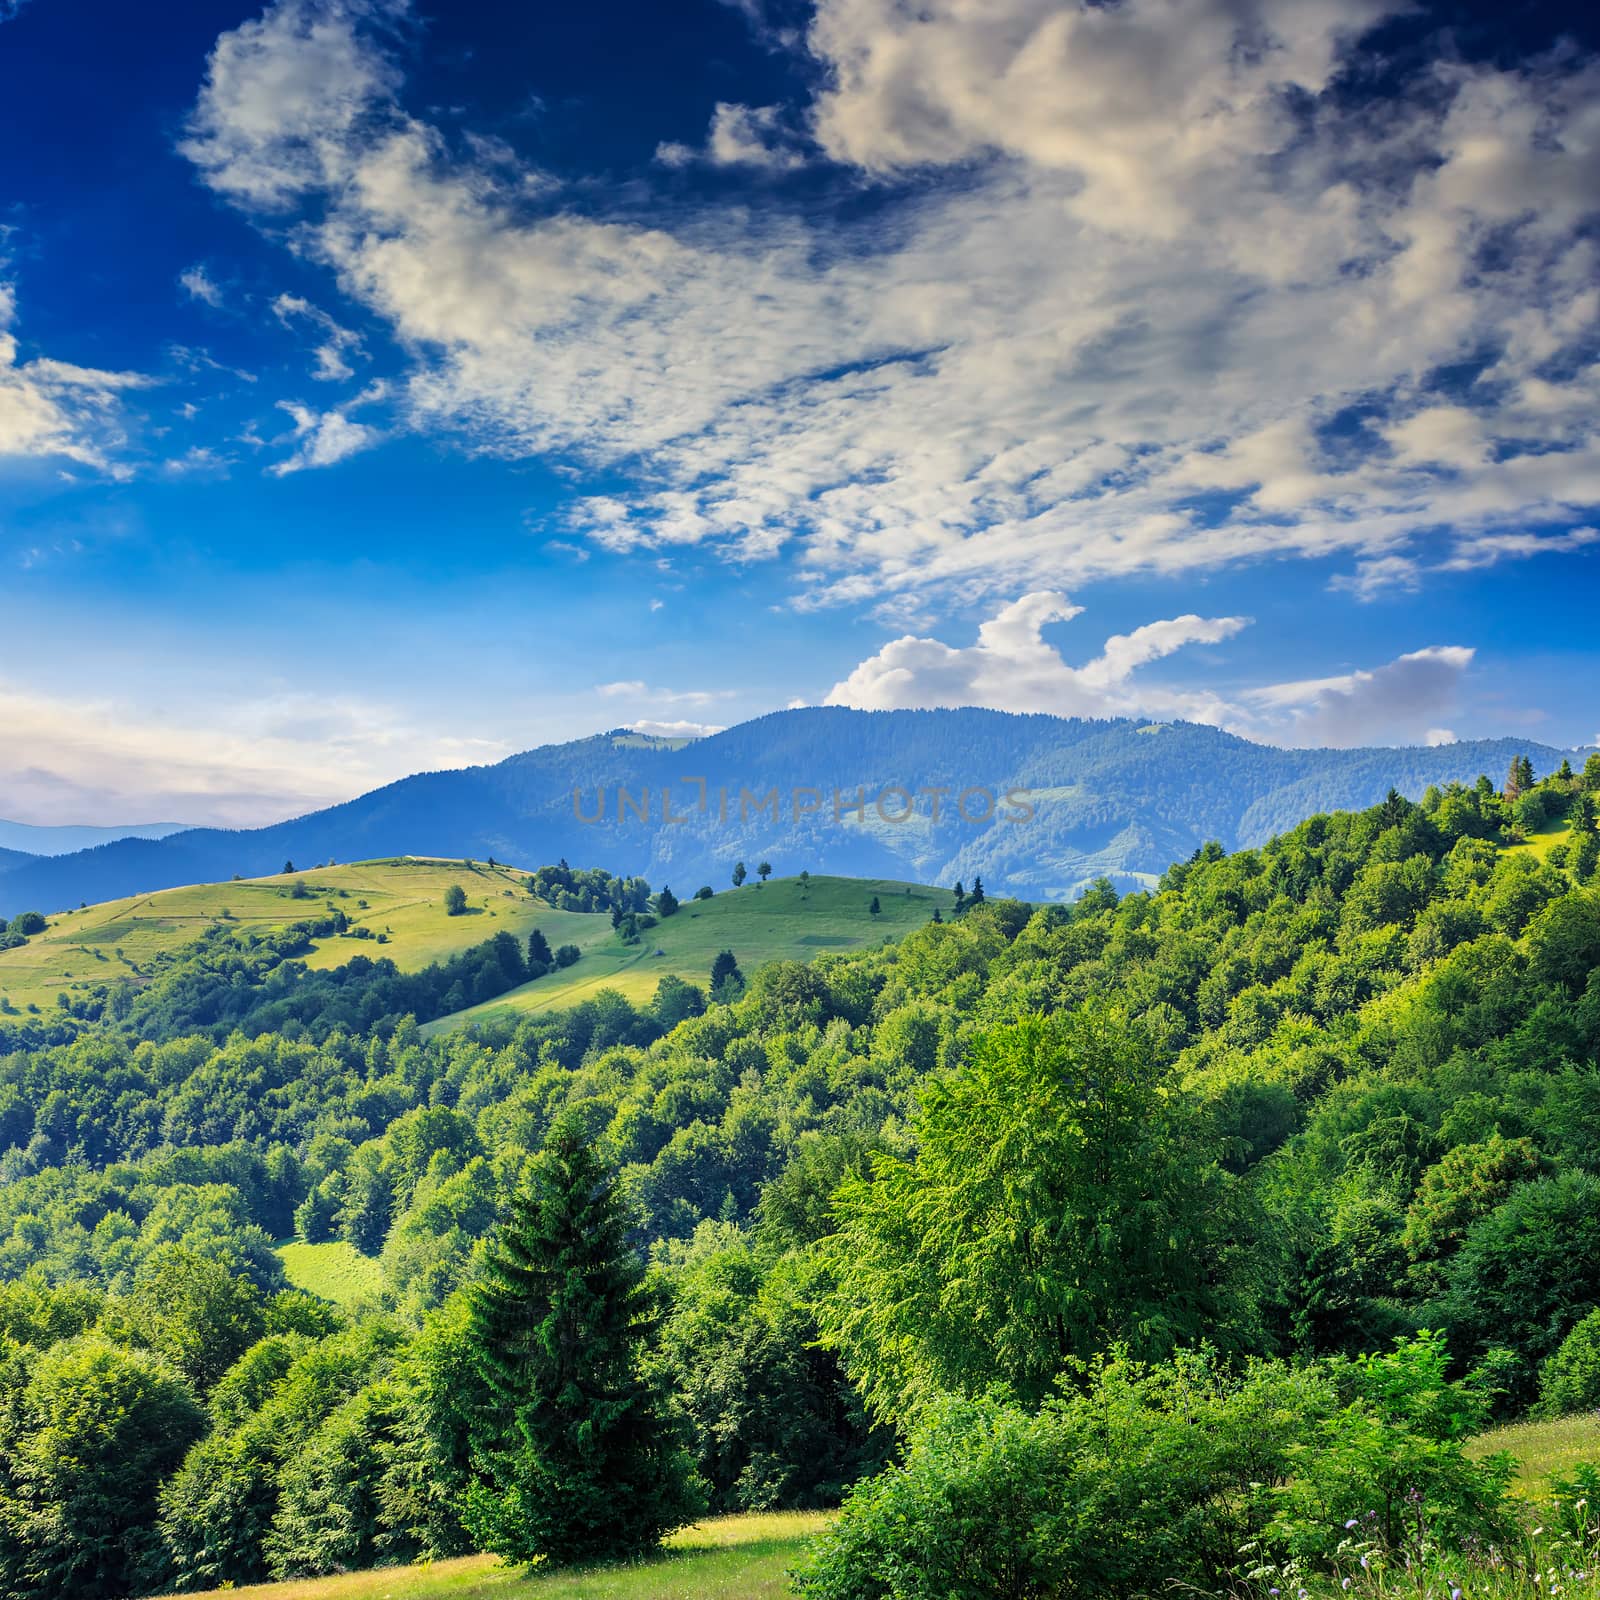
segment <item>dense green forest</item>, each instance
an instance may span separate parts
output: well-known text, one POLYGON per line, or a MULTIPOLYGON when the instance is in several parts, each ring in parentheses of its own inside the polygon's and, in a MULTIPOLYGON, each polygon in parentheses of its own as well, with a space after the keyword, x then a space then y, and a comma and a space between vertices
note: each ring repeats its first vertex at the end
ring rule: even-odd
POLYGON ((424 1040, 417 1021, 525 968, 529 952, 500 940, 420 976, 365 960, 319 975, 293 961, 295 936, 217 932, 117 1002, 0 1026, 0 1596, 123 1595, 344 1569, 480 1547, 577 1559, 558 1528, 530 1547, 528 1506, 594 1495, 588 1439, 604 1435, 611 1482, 630 1488, 626 1552, 697 1509, 848 1504, 800 1583, 817 1596, 1131 1594, 1171 1580, 1270 1586, 1427 1538, 1455 1552, 1508 1547, 1507 1466, 1467 1460, 1460 1442, 1490 1418, 1600 1406, 1600 756, 1535 782, 1532 770, 1306 821, 1257 850, 1200 849, 1144 894, 1097 886, 1069 906, 964 897, 922 930, 870 953, 764 966, 725 1004, 676 979, 645 1009, 606 993, 566 1012, 424 1040), (342 1309, 287 1287, 275 1241, 342 1239, 382 1264, 382 1294, 342 1309), (563 1317, 595 1330, 593 1373, 557 1361, 563 1317))

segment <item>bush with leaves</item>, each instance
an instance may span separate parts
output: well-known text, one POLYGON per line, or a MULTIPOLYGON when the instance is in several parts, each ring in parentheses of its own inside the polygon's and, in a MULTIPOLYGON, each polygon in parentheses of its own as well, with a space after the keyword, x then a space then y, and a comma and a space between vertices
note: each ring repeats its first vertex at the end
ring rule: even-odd
POLYGON ((162 1485, 205 1426, 203 1412, 183 1378, 156 1356, 119 1347, 92 1332, 62 1341, 43 1351, 0 1348, 0 1591, 11 1600, 57 1600, 63 1596, 111 1600, 161 1587, 169 1571, 156 1527, 157 1498, 162 1485))
POLYGON ((1600 1409, 1600 1309, 1591 1312, 1576 1324, 1541 1370, 1539 1379, 1540 1395, 1538 1410, 1544 1416, 1553 1417, 1600 1409))

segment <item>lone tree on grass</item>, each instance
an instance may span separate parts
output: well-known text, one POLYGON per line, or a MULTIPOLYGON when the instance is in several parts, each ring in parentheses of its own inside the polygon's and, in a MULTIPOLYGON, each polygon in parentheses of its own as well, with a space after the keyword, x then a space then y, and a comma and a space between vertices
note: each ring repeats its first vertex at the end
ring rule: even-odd
POLYGON ((870 901, 869 910, 869 914, 874 917, 878 916, 881 910, 880 901, 878 896, 874 895, 870 901))
POLYGON ((763 884, 770 876, 773 870, 771 863, 763 859, 758 865, 757 874, 763 884))
POLYGON ((735 864, 732 875, 732 882, 736 888, 742 886, 747 876, 746 867, 742 860, 735 864))
POLYGON ((467 897, 465 891, 459 884, 452 884, 446 889, 444 897, 444 905, 447 915, 454 917, 464 913, 467 906, 467 897))
POLYGON ((655 1548, 665 1534, 692 1521, 701 1510, 689 1463, 658 1386, 644 1376, 641 1358, 659 1315, 640 1260, 627 1241, 628 1219, 615 1182, 572 1117, 557 1121, 488 1254, 485 1274, 471 1301, 469 1342, 473 1359, 495 1401, 495 1415, 480 1420, 484 1446, 475 1452, 479 1477, 466 1502, 469 1529, 487 1548, 511 1561, 566 1565, 635 1558, 655 1548))
POLYGON ((745 988, 743 976, 732 950, 723 950, 715 957, 710 974, 710 995, 714 1002, 726 1003, 738 999, 745 988))

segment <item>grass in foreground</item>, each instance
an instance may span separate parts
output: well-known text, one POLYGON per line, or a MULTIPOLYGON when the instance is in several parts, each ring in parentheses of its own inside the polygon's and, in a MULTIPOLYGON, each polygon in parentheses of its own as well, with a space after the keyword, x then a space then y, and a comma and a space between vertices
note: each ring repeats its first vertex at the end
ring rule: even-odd
POLYGON ((807 1538, 824 1526, 827 1514, 794 1512, 715 1518, 674 1536, 660 1557, 634 1565, 540 1575, 504 1565, 492 1556, 475 1556, 416 1566, 212 1592, 210 1596, 257 1597, 261 1600, 777 1600, 788 1593, 787 1570, 798 1561, 807 1538))
MULTIPOLYGON (((624 946, 610 927, 609 917, 581 917, 589 926, 570 939, 584 951, 579 963, 501 996, 428 1025, 423 1033, 443 1031, 474 1021, 509 1017, 575 1005, 604 989, 616 990, 637 1005, 651 1001, 661 977, 672 974, 705 988, 713 960, 721 949, 732 949, 746 977, 771 960, 808 960, 828 952, 864 949, 926 925, 936 906, 950 916, 952 897, 948 890, 896 881, 817 876, 803 884, 797 877, 718 891, 710 901, 689 901, 694 885, 674 884, 684 903, 678 913, 643 933, 637 945, 624 946), (879 904, 878 915, 869 910, 875 896, 879 904)), ((538 918, 553 946, 570 938, 538 918)))
POLYGON ((378 1262, 366 1256, 345 1241, 329 1241, 315 1244, 292 1240, 279 1243, 275 1248, 291 1286, 340 1305, 349 1306, 376 1296, 383 1287, 384 1275, 378 1262))

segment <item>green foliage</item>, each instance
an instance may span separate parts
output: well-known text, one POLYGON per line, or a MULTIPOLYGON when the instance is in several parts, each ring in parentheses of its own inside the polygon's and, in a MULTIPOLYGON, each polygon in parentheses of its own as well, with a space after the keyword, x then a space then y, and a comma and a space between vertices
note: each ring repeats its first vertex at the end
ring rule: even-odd
POLYGON ((447 915, 453 917, 463 915, 467 908, 467 895, 461 884, 450 884, 445 891, 443 904, 447 915))
POLYGON ((1117 1357, 1077 1369, 1080 1391, 1046 1399, 1036 1412, 990 1397, 934 1400, 914 1430, 905 1462, 858 1486, 798 1580, 801 1593, 819 1600, 1006 1600, 1016 1597, 1129 1597, 1172 1585, 1215 1590, 1267 1561, 1328 1563, 1356 1524, 1370 1541, 1403 1551, 1425 1531, 1453 1540, 1504 1537, 1511 1526, 1503 1504, 1510 1470, 1505 1458, 1471 1462, 1453 1429, 1473 1413, 1473 1396, 1444 1381, 1442 1345, 1424 1339, 1366 1364, 1296 1368, 1258 1361, 1236 1375, 1208 1356, 1189 1354, 1150 1368, 1117 1357))
POLYGON ((891 1440, 886 1430, 873 1429, 832 1353, 819 1349, 811 1302, 817 1286, 798 1262, 765 1259, 736 1228, 707 1222, 698 1229, 692 1242, 665 1253, 662 1289, 671 1295, 671 1309, 663 1325, 658 1362, 690 1425, 695 1466, 709 1493, 714 1512, 835 1506, 850 1483, 882 1462, 891 1440))
POLYGON ((1532 1399, 1537 1366, 1556 1351, 1568 1330, 1595 1305, 1600 1275, 1600 1181, 1586 1173, 1572 1172, 1520 1186, 1496 1209, 1472 1227, 1448 1271, 1446 1306, 1460 1346, 1468 1353, 1506 1345, 1518 1353, 1524 1368, 1514 1394, 1521 1400, 1532 1399))
POLYGON ((823 1310, 824 1332, 881 1416, 906 1415, 941 1389, 976 1394, 1000 1381, 1025 1398, 1041 1398, 1067 1363, 1122 1343, 1139 1356, 1160 1356, 1203 1332, 1235 1339, 1227 1273, 1229 1244, 1244 1219, 1229 1179, 1216 1162, 1202 1118, 1156 1057, 1148 1032, 1114 1011, 1086 1008, 1054 1018, 1028 1020, 973 1037, 963 1069, 924 1084, 913 1120, 914 1158, 878 1156, 870 1177, 846 1178, 833 1201, 840 1227, 824 1248, 839 1289, 823 1310))
POLYGON ((561 1565, 638 1556, 657 1545, 664 1534, 692 1520, 697 1504, 685 1456, 656 1386, 643 1374, 642 1355, 657 1315, 640 1263, 627 1242, 625 1210, 613 1182, 574 1119, 555 1126, 488 1254, 484 1276, 472 1299, 471 1348, 496 1405, 480 1419, 475 1466, 481 1477, 469 1492, 465 1520, 484 1546, 511 1560, 561 1565))
POLYGON ((1539 1413, 1552 1417, 1600 1409, 1600 1309, 1582 1317, 1541 1370, 1539 1413))
POLYGON ((0 1352, 0 1591, 17 1600, 54 1600, 63 1595, 113 1599, 158 1587, 167 1573, 154 1525, 158 1491, 204 1425, 202 1411, 184 1381, 154 1355, 120 1348, 97 1334, 85 1334, 27 1354, 0 1352))

